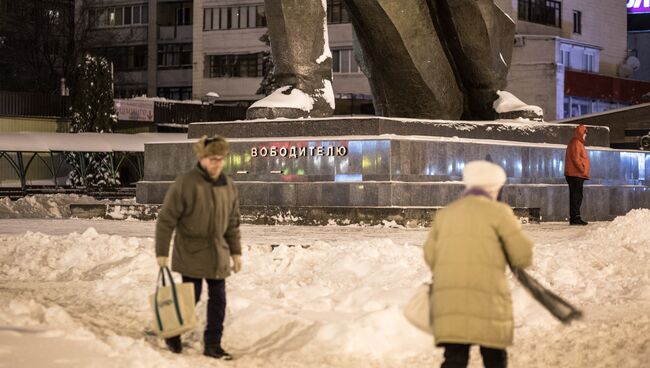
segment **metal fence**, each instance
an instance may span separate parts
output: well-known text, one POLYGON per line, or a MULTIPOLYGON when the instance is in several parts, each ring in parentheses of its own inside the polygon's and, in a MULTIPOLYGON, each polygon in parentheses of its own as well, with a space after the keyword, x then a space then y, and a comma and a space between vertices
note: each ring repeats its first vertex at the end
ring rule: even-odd
POLYGON ((0 91, 0 115, 9 116, 24 116, 47 117, 69 117, 70 113, 69 109, 70 105, 70 100, 68 96, 62 96, 37 93, 16 92, 0 91))
POLYGON ((243 106, 216 105, 206 104, 171 103, 165 102, 155 102, 154 109, 154 117, 156 124, 188 124, 194 122, 219 121, 230 121, 234 120, 245 119, 247 107, 243 106))

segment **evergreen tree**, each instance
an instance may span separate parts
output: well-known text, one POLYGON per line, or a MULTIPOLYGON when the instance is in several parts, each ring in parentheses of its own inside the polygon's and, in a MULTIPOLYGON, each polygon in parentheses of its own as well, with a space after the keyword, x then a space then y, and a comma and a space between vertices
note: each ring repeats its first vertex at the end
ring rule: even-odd
MULTIPOLYGON (((256 90, 256 94, 261 94, 268 95, 278 88, 277 82, 274 75, 274 66, 273 59, 271 51, 264 51, 263 54, 263 78, 257 91, 256 90)), ((268 31, 262 35, 259 40, 265 43, 265 45, 270 46, 270 37, 268 31)))
MULTIPOLYGON (((113 97, 112 82, 112 75, 108 61, 104 58, 86 55, 78 67, 78 74, 75 81, 72 99, 70 133, 88 132, 105 133, 112 133, 117 120, 113 97)), ((73 185, 84 185, 88 187, 99 187, 120 185, 119 174, 114 168, 112 153, 73 153, 68 156, 68 162, 73 166, 73 170, 70 174, 70 180, 73 185)))
POLYGON ((74 133, 81 132, 98 132, 111 133, 117 120, 113 97, 112 82, 112 75, 108 61, 104 58, 87 55, 78 67, 78 75, 76 76, 75 87, 73 91, 72 112, 72 121, 70 127, 70 132, 74 133))

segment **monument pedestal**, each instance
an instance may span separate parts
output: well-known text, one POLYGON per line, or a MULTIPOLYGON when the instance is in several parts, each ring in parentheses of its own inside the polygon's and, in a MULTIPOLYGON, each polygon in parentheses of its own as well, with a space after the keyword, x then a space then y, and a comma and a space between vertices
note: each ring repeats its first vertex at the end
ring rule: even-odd
MULTIPOLYGON (((465 163, 474 160, 488 160, 503 166, 509 179, 504 189, 504 201, 513 207, 538 210, 542 221, 564 221, 568 215, 568 190, 563 173, 566 142, 570 140, 575 126, 537 123, 520 123, 509 121, 483 122, 459 122, 365 117, 360 118, 345 118, 197 123, 191 124, 188 136, 193 139, 203 135, 222 134, 230 140, 231 150, 224 171, 237 182, 243 214, 263 213, 272 216, 267 209, 276 208, 285 214, 293 207, 297 213, 307 208, 316 208, 325 213, 350 213, 356 208, 374 208, 381 217, 395 209, 435 209, 446 205, 459 197, 463 190, 461 179, 465 163)), ((645 170, 646 164, 650 165, 650 153, 608 149, 608 129, 603 127, 589 127, 588 143, 598 145, 587 147, 592 163, 592 180, 586 182, 582 214, 586 220, 607 220, 637 207, 650 207, 649 170, 645 170)), ((196 163, 192 147, 194 139, 183 142, 147 144, 145 150, 145 179, 137 184, 137 202, 157 204, 162 202, 166 190, 177 175, 192 168, 196 163)))

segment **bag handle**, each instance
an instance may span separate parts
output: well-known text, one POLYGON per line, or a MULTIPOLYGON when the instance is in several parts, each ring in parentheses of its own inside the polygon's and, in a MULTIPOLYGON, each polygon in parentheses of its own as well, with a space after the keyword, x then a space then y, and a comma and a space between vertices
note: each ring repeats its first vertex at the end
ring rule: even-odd
POLYGON ((159 282, 162 277, 162 287, 166 286, 165 279, 165 273, 167 273, 172 291, 173 302, 175 307, 176 314, 180 325, 183 325, 184 323, 182 316, 180 312, 176 288, 171 272, 167 266, 160 267, 160 268, 156 284, 156 288, 154 296, 154 304, 157 322, 160 331, 163 331, 162 321, 161 320, 158 307, 158 300, 159 282))

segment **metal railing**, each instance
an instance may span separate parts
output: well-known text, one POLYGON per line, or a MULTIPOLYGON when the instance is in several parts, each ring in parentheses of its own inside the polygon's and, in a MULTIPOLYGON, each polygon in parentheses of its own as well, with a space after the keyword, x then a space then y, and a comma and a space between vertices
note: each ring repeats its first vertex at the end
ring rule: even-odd
POLYGON ((548 0, 518 0, 518 19, 524 21, 546 25, 561 28, 562 24, 562 4, 560 1, 548 0))
POLYGON ((69 117, 70 113, 69 109, 70 105, 70 99, 66 96, 62 96, 36 93, 0 91, 0 115, 11 116, 25 116, 48 117, 69 117))
POLYGON ((188 124, 192 122, 221 121, 228 121, 245 119, 247 107, 241 106, 231 106, 204 104, 170 103, 156 101, 154 107, 154 118, 156 124, 188 124))

